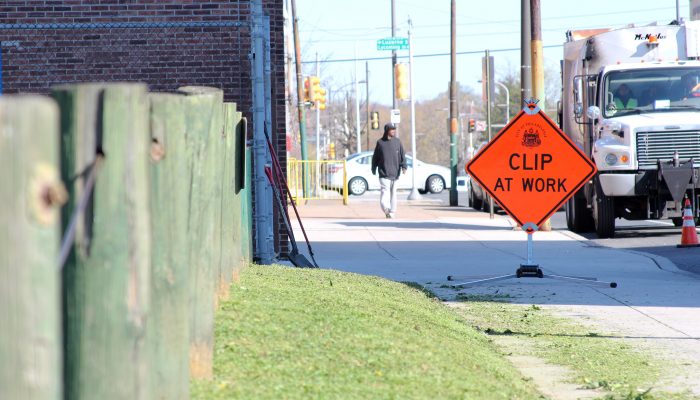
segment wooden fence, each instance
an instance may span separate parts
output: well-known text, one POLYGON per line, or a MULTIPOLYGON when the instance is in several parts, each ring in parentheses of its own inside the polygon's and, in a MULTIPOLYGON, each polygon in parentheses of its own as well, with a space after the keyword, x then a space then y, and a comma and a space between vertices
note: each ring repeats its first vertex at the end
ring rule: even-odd
POLYGON ((183 87, 176 93, 148 93, 145 84, 82 84, 56 87, 50 97, 20 95, 0 97, 0 275, 0 399, 188 399, 190 377, 209 379, 212 374, 214 312, 219 300, 228 296, 228 287, 243 265, 251 260, 250 150, 246 149, 246 121, 233 103, 224 103, 221 90, 202 87, 183 87), (61 240, 69 245, 61 252, 61 240), (74 241, 64 233, 73 231, 74 241))

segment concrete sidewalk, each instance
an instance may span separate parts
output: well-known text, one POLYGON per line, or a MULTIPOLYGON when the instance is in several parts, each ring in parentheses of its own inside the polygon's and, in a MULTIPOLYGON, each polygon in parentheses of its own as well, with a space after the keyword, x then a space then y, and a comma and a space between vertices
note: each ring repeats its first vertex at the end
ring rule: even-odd
MULTIPOLYGON (((526 261, 526 233, 514 229, 512 220, 502 215, 490 220, 487 213, 477 212, 465 207, 450 207, 438 202, 423 201, 416 203, 400 202, 397 219, 386 219, 375 202, 359 201, 353 199, 347 207, 336 201, 317 201, 298 207, 320 267, 384 277, 392 280, 418 282, 445 297, 455 295, 454 290, 439 288, 449 283, 446 276, 482 277, 486 275, 512 274, 520 264, 526 261)), ((558 312, 592 324, 601 331, 618 334, 641 340, 669 357, 696 365, 689 372, 689 385, 696 394, 700 394, 700 285, 699 276, 679 270, 667 259, 649 254, 590 245, 586 239, 565 230, 535 233, 533 259, 546 273, 588 277, 618 282, 618 289, 555 280, 530 278, 508 280, 466 289, 467 293, 492 294, 496 292, 509 295, 514 302, 544 305, 558 312)), ((304 239, 296 224, 297 238, 304 239)), ((300 249, 307 250, 301 242, 300 249)))

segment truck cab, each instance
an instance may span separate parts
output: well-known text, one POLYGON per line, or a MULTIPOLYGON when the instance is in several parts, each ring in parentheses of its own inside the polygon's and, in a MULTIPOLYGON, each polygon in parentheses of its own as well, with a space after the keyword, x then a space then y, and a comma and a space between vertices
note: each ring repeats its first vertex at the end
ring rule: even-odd
POLYGON ((559 118, 562 129, 595 162, 599 173, 566 204, 567 224, 572 231, 583 232, 594 229, 599 237, 614 237, 616 218, 635 220, 670 218, 678 226, 681 222, 684 197, 691 199, 695 216, 700 160, 700 61, 695 60, 700 26, 669 25, 646 27, 630 27, 592 32, 575 40, 572 32, 565 46, 565 59, 562 63, 562 101, 559 118))

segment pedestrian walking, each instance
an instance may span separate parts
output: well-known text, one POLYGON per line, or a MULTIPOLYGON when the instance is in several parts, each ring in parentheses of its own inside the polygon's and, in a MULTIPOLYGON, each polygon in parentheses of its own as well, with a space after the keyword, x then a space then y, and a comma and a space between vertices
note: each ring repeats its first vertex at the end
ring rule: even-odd
POLYGON ((396 126, 392 123, 387 123, 384 127, 384 136, 377 141, 372 159, 372 172, 375 176, 379 171, 380 190, 380 205, 387 218, 394 218, 397 208, 397 188, 396 183, 399 178, 401 173, 405 173, 407 168, 406 160, 403 147, 399 138, 396 137, 396 126))

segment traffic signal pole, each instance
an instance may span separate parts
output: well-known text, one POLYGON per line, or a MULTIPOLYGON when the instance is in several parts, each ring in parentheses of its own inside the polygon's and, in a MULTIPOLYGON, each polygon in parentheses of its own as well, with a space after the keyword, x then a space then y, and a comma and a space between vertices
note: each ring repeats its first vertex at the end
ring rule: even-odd
POLYGON ((458 150, 457 136, 458 130, 457 84, 456 79, 456 0, 451 0, 451 76, 449 92, 450 113, 449 117, 450 151, 451 186, 449 196, 450 206, 458 206, 457 178, 458 150))
POLYGON ((369 90, 369 72, 368 61, 366 61, 366 68, 365 72, 366 76, 365 82, 366 86, 366 140, 366 150, 370 151, 370 124, 371 124, 370 120, 371 118, 370 113, 369 90))
POLYGON ((409 27, 408 34, 409 56, 409 89, 411 118, 411 141, 413 162, 412 169, 412 189, 407 199, 410 200, 418 200, 422 197, 417 190, 416 174, 417 164, 417 157, 415 127, 415 108, 413 63, 412 24, 410 18, 408 21, 409 27))
MULTIPOLYGON (((392 109, 398 109, 398 103, 397 98, 396 87, 397 83, 395 74, 397 62, 397 54, 396 50, 392 50, 392 109)), ((391 0, 391 35, 393 39, 396 35, 395 14, 395 0, 391 0)), ((396 124, 396 136, 400 138, 400 133, 399 124, 396 124)))
MULTIPOLYGON (((301 60, 301 50, 299 38, 298 24, 298 20, 296 12, 296 0, 291 0, 293 25, 293 31, 295 51, 295 60, 297 76, 297 91, 298 109, 299 129, 301 144, 301 157, 303 161, 308 160, 307 149, 306 126, 305 106, 304 102, 302 73, 301 60)), ((302 163, 302 185, 304 198, 308 197, 308 186, 307 177, 308 173, 306 163, 302 163)))

